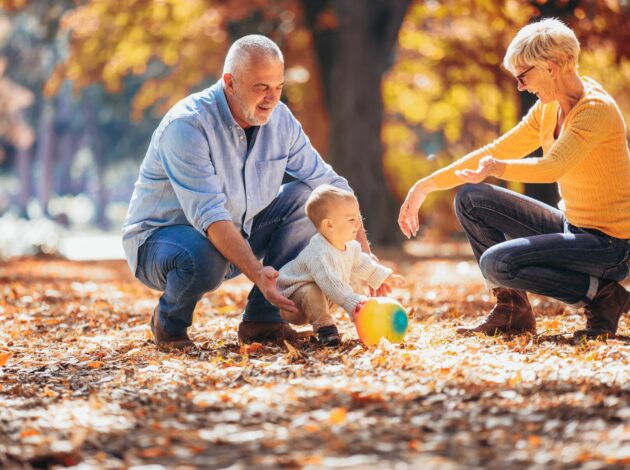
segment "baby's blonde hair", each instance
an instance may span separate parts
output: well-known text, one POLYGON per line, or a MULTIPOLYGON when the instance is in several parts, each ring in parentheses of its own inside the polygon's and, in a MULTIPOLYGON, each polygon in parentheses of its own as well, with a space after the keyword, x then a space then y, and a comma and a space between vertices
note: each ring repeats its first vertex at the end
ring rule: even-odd
POLYGON ((332 207, 337 203, 344 201, 357 201, 353 193, 335 187, 327 184, 319 186, 312 191, 305 205, 305 210, 308 217, 314 225, 318 228, 323 220, 328 218, 332 207))
POLYGON ((530 66, 545 66, 548 61, 556 63, 562 71, 577 69, 580 46, 575 34, 571 29, 558 19, 553 18, 542 20, 528 25, 522 28, 513 39, 507 49, 503 62, 503 67, 515 75, 518 67, 524 68, 530 66))

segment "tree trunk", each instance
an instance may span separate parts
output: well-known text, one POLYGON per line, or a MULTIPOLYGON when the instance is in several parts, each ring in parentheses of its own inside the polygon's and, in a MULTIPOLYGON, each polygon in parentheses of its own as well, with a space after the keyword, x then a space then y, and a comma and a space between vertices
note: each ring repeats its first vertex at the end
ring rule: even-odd
POLYGON ((38 126, 37 135, 37 150, 36 157, 40 165, 39 180, 39 200, 44 214, 49 215, 48 210, 48 206, 52 192, 53 180, 53 164, 54 156, 53 152, 54 144, 54 134, 53 130, 54 118, 54 108, 51 100, 45 99, 42 105, 38 126))
POLYGON ((330 137, 328 159, 338 173, 347 178, 357 195, 364 216, 370 240, 375 243, 384 244, 400 242, 401 236, 396 224, 399 204, 394 199, 385 177, 382 159, 381 131, 383 111, 381 88, 383 75, 393 63, 393 50, 396 44, 398 32, 411 0, 302 0, 307 22, 312 31, 323 84, 330 125, 330 137), (336 28, 322 27, 320 23, 321 14, 332 8, 338 23, 336 28))
POLYGON ((28 217, 27 207, 32 194, 32 147, 28 148, 18 148, 16 150, 16 162, 20 183, 20 191, 18 197, 18 208, 20 217, 24 218, 28 217))
POLYGON ((96 117, 98 108, 96 104, 96 91, 93 87, 83 91, 83 107, 88 145, 92 152, 97 169, 97 185, 95 193, 96 204, 95 222, 101 229, 108 229, 108 223, 105 212, 107 204, 107 190, 105 186, 106 158, 103 141, 96 117))
POLYGON ((72 108, 71 89, 65 85, 58 97, 55 127, 55 132, 57 137, 56 154, 56 159, 58 162, 58 177, 56 183, 56 192, 61 195, 72 193, 72 187, 71 168, 77 148, 75 147, 76 141, 71 128, 72 108))

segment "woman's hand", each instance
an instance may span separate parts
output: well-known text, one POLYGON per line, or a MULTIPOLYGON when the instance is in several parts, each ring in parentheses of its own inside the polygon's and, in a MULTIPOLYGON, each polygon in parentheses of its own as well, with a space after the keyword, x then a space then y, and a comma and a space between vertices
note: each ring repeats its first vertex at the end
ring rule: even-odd
POLYGON ((480 159, 477 170, 463 169, 465 170, 456 170, 455 175, 459 177, 463 182, 476 184, 481 182, 490 176, 500 177, 503 173, 505 169, 505 163, 495 159, 489 155, 480 159))
POLYGON ((429 191, 423 188, 421 184, 418 182, 410 189, 405 200, 400 209, 398 221, 399 226, 403 234, 408 238, 416 235, 419 228, 419 223, 418 214, 420 207, 424 201, 429 191))

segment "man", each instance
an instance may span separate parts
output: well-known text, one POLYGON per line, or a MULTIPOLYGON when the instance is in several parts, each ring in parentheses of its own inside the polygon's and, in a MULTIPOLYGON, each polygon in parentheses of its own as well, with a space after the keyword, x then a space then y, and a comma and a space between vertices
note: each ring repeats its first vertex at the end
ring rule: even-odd
MULTIPOLYGON (((217 289, 223 281, 242 273, 254 282, 238 333, 240 342, 293 339, 297 334, 280 318, 279 309, 296 312, 295 303, 280 294, 275 284, 279 268, 297 256, 316 230, 305 215, 303 206, 312 189, 325 183, 350 191, 346 180, 337 175, 320 157, 287 107, 279 102, 284 80, 283 55, 276 44, 264 36, 250 35, 236 41, 226 55, 222 79, 206 90, 183 99, 168 112, 154 133, 142 164, 123 229, 123 244, 130 269, 143 284, 163 292, 151 318, 151 328, 157 345, 180 347, 193 345, 187 334, 195 306, 204 293, 217 289), (297 180, 282 186, 285 172, 297 180)), ((362 227, 357 238, 365 251, 370 252, 362 227)))

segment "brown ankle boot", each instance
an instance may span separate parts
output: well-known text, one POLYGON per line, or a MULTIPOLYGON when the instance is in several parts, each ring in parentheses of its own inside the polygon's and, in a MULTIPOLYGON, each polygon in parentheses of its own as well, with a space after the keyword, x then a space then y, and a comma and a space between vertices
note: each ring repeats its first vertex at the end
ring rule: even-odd
POLYGON ((494 288, 492 291, 497 300, 495 305, 483 323, 477 327, 465 328, 458 328, 456 333, 463 334, 471 334, 479 332, 490 336, 500 333, 510 333, 514 334, 527 333, 536 334, 536 328, 535 318, 525 291, 505 288, 494 288))
POLYGON ((622 314, 630 311, 630 293, 622 286, 618 282, 602 281, 596 294, 591 303, 585 307, 584 312, 587 318, 586 328, 575 332, 574 339, 591 338, 595 338, 600 337, 604 339, 615 336, 620 318, 622 314))
POLYGON ((158 310, 156 306, 150 321, 150 325, 154 338, 154 342, 158 347, 182 349, 194 345, 188 336, 186 332, 180 336, 171 335, 168 331, 163 328, 159 321, 158 310))

